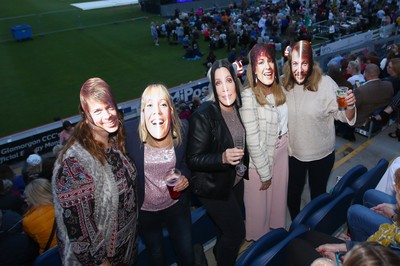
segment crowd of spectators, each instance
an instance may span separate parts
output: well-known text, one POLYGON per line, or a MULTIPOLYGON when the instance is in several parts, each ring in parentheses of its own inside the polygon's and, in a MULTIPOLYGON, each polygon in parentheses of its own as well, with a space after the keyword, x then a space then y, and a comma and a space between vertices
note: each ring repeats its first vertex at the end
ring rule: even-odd
POLYGON ((204 53, 199 49, 198 40, 202 37, 208 44, 208 50, 226 49, 228 54, 235 50, 235 55, 245 59, 248 52, 254 44, 264 42, 275 46, 278 51, 289 44, 302 39, 311 40, 317 35, 321 35, 321 30, 326 31, 326 38, 329 34, 328 27, 320 27, 322 22, 326 22, 330 25, 336 24, 339 29, 336 29, 335 34, 346 34, 352 32, 362 31, 397 22, 399 15, 399 4, 394 1, 355 1, 351 0, 331 1, 310 1, 308 7, 306 1, 297 0, 287 1, 269 1, 244 0, 238 5, 235 1, 227 7, 222 8, 216 5, 209 9, 198 8, 189 12, 183 12, 176 10, 174 15, 161 24, 156 26, 159 37, 166 37, 168 44, 181 46, 185 49, 184 58, 189 59, 202 57, 204 53))

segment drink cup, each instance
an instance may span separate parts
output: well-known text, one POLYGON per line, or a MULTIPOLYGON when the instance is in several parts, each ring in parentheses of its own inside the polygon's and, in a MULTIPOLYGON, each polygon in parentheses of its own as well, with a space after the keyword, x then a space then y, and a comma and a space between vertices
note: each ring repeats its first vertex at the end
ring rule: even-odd
POLYGON ((338 106, 339 110, 346 110, 347 108, 347 104, 345 100, 345 98, 347 95, 347 93, 348 87, 341 86, 336 90, 336 94, 338 106))
POLYGON ((180 179, 181 173, 179 170, 180 169, 172 168, 167 172, 166 179, 166 184, 171 198, 174 199, 178 199, 180 196, 180 192, 178 191, 174 191, 174 188, 177 183, 178 185, 178 183, 180 179))

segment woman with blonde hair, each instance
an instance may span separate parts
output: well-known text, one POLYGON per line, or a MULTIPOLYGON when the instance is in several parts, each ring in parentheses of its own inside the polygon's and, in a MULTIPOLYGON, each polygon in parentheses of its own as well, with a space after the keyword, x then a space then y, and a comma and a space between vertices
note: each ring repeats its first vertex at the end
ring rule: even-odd
POLYGON ((266 44, 255 44, 249 54, 249 63, 247 73, 249 87, 242 92, 242 108, 239 109, 246 132, 246 142, 250 157, 249 180, 244 180, 244 199, 246 214, 246 240, 257 240, 272 228, 286 227, 286 205, 288 177, 288 147, 287 126, 288 112, 284 91, 279 85, 278 69, 275 60, 275 51, 266 44))
POLYGON ((55 235, 55 224, 54 209, 52 189, 50 182, 46 179, 42 178, 38 178, 29 183, 25 189, 25 193, 28 209, 23 219, 23 228, 26 234, 34 240, 39 246, 39 254, 57 245, 57 241, 55 235))
POLYGON ((60 153, 54 167, 52 184, 53 188, 56 218, 57 222, 57 239, 63 265, 135 265, 137 246, 136 228, 137 223, 136 188, 136 168, 125 154, 125 135, 118 109, 110 87, 105 81, 99 78, 90 78, 82 86, 80 92, 80 111, 82 119, 76 126, 74 132, 60 153))
POLYGON ((151 84, 144 91, 141 98, 141 111, 140 118, 126 121, 125 124, 127 136, 126 146, 129 155, 137 167, 138 171, 138 187, 137 185, 139 216, 139 234, 143 240, 149 255, 151 265, 166 265, 163 242, 163 226, 168 229, 176 255, 178 265, 194 265, 194 254, 192 244, 191 219, 188 186, 191 173, 186 164, 186 149, 188 126, 187 121, 180 121, 170 95, 166 87, 160 84, 151 84), (169 192, 167 182, 171 169, 177 169, 181 172, 175 174, 177 182, 169 192))

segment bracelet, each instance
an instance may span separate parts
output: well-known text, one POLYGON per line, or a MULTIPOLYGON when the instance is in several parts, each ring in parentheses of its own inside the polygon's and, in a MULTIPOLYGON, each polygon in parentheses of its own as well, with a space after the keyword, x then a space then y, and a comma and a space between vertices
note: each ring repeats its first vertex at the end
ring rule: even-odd
POLYGON ((350 106, 346 106, 348 107, 346 108, 350 110, 355 109, 355 105, 354 104, 350 106))
POLYGON ((394 213, 391 217, 392 222, 396 222, 395 221, 394 219, 397 217, 397 213, 394 213))

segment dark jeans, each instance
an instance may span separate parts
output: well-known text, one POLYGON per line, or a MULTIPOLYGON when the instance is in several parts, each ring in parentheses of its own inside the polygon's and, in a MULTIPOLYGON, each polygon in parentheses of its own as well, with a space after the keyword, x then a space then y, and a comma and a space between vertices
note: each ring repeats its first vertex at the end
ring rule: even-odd
POLYGON ((239 249, 245 237, 245 229, 243 211, 244 182, 242 180, 233 188, 227 200, 219 200, 200 198, 212 220, 216 223, 218 231, 217 240, 216 244, 214 248, 214 253, 218 266, 231 266, 235 264, 239 249))
POLYGON ((324 244, 337 244, 344 243, 344 241, 329 235, 315 231, 309 231, 296 238, 289 242, 287 249, 286 258, 286 266, 309 266, 316 259, 322 257, 315 249, 317 247, 324 244))
POLYGON ((194 264, 194 254, 192 240, 191 216, 188 199, 186 193, 182 193, 180 199, 177 203, 166 209, 153 212, 140 210, 139 215, 139 233, 147 249, 150 259, 151 265, 163 266, 168 264, 165 257, 163 243, 164 243, 162 230, 164 226, 168 229, 169 233, 176 255, 178 265, 193 266, 194 264))
POLYGON ((289 172, 288 195, 288 200, 287 202, 292 221, 300 211, 301 197, 305 183, 307 174, 308 171, 308 176, 309 184, 310 188, 311 200, 324 193, 326 193, 326 187, 329 176, 335 160, 335 153, 333 152, 326 157, 319 160, 307 162, 302 162, 291 156, 289 158, 289 172))

